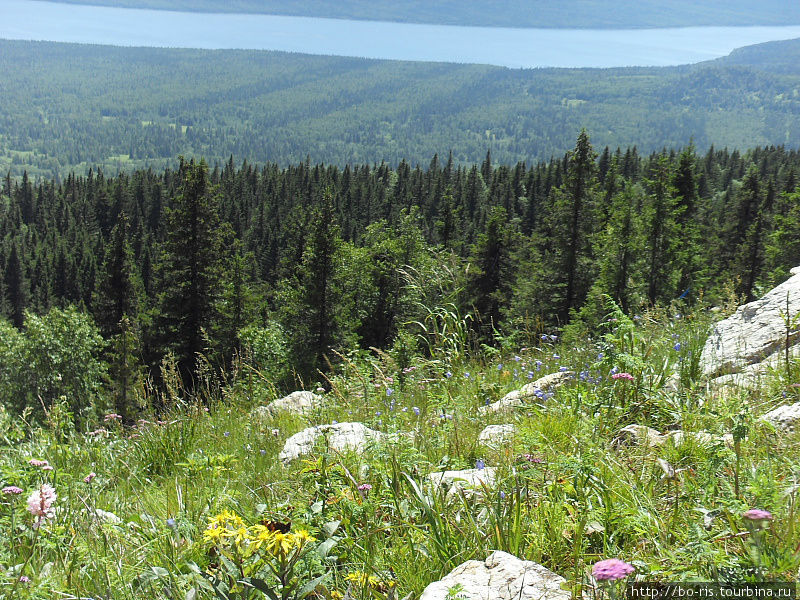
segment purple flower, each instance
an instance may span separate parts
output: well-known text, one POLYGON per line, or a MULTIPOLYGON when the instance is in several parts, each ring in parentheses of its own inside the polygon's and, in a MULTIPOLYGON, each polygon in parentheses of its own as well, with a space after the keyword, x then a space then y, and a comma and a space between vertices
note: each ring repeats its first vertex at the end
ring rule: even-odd
POLYGON ((387 397, 390 397, 393 393, 394 392, 393 388, 389 387, 386 388, 386 393, 387 397))
POLYGON ((485 463, 482 459, 478 459, 476 462, 476 467, 474 467, 478 470, 483 470, 485 467, 485 463))
POLYGON ((23 493, 22 489, 16 486, 7 486, 3 488, 2 489, 2 493, 5 495, 18 495, 23 493))
POLYGON ((166 521, 166 525, 171 529, 176 529, 176 520, 173 518, 168 518, 166 521))
POLYGON ((418 407, 414 406, 412 409, 415 415, 418 416, 420 415, 420 410, 418 407))
POLYGON ((677 342, 673 347, 674 350, 676 351, 680 351, 682 346, 680 342, 677 342))
POLYGON ((230 432, 228 431, 226 431, 223 433, 224 437, 228 437, 230 436, 230 432))
POLYGON ((569 369, 565 366, 561 366, 560 368, 559 366, 559 371, 561 372, 565 372, 569 369))
POLYGON ((21 575, 19 578, 19 582, 22 583, 28 583, 31 581, 30 578, 24 575, 21 575))
POLYGON ((772 513, 766 510, 753 508, 748 510, 743 513, 743 516, 747 519, 751 521, 768 521, 773 519, 772 513))
POLYGON ((622 579, 633 573, 635 570, 633 566, 625 562, 615 558, 601 560, 593 565, 592 574, 597 581, 614 581, 622 579))
POLYGON ((445 373, 445 377, 449 379, 450 378, 452 377, 452 372, 448 371, 445 373))
POLYGON ((559 360, 561 358, 560 355, 556 354, 553 354, 553 359, 555 360, 559 360))
POLYGON ((368 492, 372 489, 372 485, 367 483, 365 483, 358 486, 357 490, 363 494, 364 494, 368 492))

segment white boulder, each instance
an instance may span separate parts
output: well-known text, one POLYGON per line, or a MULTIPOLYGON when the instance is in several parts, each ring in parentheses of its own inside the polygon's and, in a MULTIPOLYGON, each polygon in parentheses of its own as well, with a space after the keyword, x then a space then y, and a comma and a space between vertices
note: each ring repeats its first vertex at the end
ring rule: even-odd
POLYGON ((763 415, 760 419, 770 423, 784 433, 793 433, 796 429, 797 423, 800 422, 800 403, 796 403, 791 405, 783 405, 763 415))
POLYGON ((341 452, 348 451, 362 452, 381 440, 384 435, 371 429, 360 423, 353 422, 321 425, 305 429, 288 438, 279 456, 280 460, 287 462, 312 452, 319 440, 325 440, 328 450, 341 452))
POLYGON ((512 441, 517 432, 516 426, 512 424, 501 424, 499 425, 492 425, 488 426, 481 431, 478 438, 478 443, 485 446, 500 447, 509 443, 512 441))
POLYGON ((525 400, 531 398, 536 398, 542 400, 546 400, 549 395, 553 393, 574 377, 574 372, 570 371, 560 371, 543 376, 533 382, 527 384, 518 390, 514 390, 505 395, 502 399, 489 405, 480 407, 477 412, 481 415, 495 413, 522 407, 525 405, 525 400))
POLYGON ((462 563, 441 580, 429 584, 422 593, 420 600, 444 600, 454 598, 466 600, 570 600, 571 593, 561 588, 564 578, 534 562, 521 560, 514 556, 500 551, 493 551, 485 561, 472 560, 462 563))
POLYGON ((257 418, 273 417, 280 412, 302 415, 322 406, 323 397, 309 391, 295 391, 282 398, 273 401, 266 406, 257 407, 254 412, 254 416, 257 418))
MULTIPOLYGON (((768 357, 777 362, 780 356, 779 351, 786 341, 786 320, 800 313, 800 266, 791 270, 792 277, 783 283, 774 288, 761 298, 739 307, 733 315, 716 324, 704 347, 701 362, 704 374, 710 377, 743 371, 747 366, 762 362, 768 357)), ((800 340, 800 329, 796 328, 789 335, 789 344, 793 345, 800 340)))

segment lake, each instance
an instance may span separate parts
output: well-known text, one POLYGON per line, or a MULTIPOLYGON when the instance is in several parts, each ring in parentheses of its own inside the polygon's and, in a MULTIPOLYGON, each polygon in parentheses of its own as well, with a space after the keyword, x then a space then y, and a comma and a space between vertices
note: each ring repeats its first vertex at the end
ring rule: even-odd
POLYGON ((527 29, 445 26, 281 16, 193 13, 86 6, 27 0, 3 0, 0 10, 0 38, 133 46, 221 49, 256 49, 386 59, 490 64, 515 68, 661 66, 693 63, 725 56, 735 48, 770 41, 800 37, 800 26, 770 27, 708 27, 618 30, 554 29, 527 29))

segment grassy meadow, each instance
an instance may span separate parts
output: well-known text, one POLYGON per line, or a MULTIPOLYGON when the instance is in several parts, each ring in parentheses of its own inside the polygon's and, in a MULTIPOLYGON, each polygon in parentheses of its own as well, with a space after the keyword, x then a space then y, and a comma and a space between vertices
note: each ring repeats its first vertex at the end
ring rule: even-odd
POLYGON ((797 437, 778 432, 757 417, 780 404, 798 401, 800 377, 788 367, 770 374, 751 388, 712 388, 700 376, 699 355, 714 314, 703 310, 681 315, 671 309, 632 316, 613 311, 605 320, 605 334, 590 342, 576 327, 557 336, 537 330, 505 341, 502 349, 468 347, 465 321, 445 312, 422 329, 423 357, 406 352, 399 343, 392 352, 356 352, 336 358, 334 371, 305 387, 324 388, 324 407, 306 416, 253 417, 252 410, 282 395, 244 357, 224 383, 199 384, 191 396, 167 378, 166 395, 157 400, 170 409, 144 416, 135 426, 123 427, 112 413, 99 423, 75 422, 63 404, 52 405, 38 424, 29 415, 0 414, 0 598, 153 598, 386 599, 417 598, 424 588, 462 562, 498 549, 542 564, 566 578, 573 594, 596 593, 590 567, 601 559, 617 557, 635 566, 631 581, 732 581, 795 580, 800 564, 800 530, 796 513, 800 466, 797 437), (362 453, 333 453, 320 444, 314 453, 286 465, 277 458, 286 439, 306 426, 354 420, 389 435, 362 453), (544 375, 566 369, 576 376, 552 395, 532 398, 521 411, 480 415, 477 409, 544 375), (495 484, 448 494, 425 481, 431 472, 482 467, 497 469, 495 484), (656 429, 711 433, 657 446, 612 443, 622 427, 635 423, 656 429), (517 426, 513 442, 484 447, 476 441, 484 426, 503 423, 517 426), (754 507, 772 512, 773 520, 749 521, 742 513, 754 507))

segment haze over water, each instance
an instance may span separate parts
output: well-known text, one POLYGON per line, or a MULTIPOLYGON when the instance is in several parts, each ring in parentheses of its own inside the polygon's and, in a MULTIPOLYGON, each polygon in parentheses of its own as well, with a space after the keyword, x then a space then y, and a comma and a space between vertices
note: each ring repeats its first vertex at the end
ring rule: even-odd
POLYGON ((693 63, 725 56, 735 48, 770 41, 800 37, 800 26, 770 27, 707 27, 615 30, 601 29, 526 29, 467 27, 261 15, 190 13, 77 5, 27 0, 3 0, 0 38, 136 46, 218 49, 256 49, 386 59, 490 64, 515 68, 552 67, 591 67, 664 66, 693 63))

